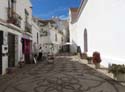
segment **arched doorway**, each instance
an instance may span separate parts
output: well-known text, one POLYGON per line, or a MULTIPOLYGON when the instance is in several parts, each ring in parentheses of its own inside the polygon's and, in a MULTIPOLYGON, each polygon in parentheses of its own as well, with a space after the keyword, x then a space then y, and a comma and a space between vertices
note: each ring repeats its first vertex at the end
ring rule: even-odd
POLYGON ((88 52, 88 42, 87 33, 87 29, 85 27, 84 32, 84 52, 88 52))

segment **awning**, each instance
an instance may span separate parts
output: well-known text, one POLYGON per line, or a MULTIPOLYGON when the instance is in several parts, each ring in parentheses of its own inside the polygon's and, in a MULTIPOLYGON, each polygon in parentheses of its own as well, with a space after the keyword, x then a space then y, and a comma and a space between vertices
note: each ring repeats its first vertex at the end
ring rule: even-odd
POLYGON ((30 40, 32 40, 32 37, 24 33, 23 32, 22 38, 30 40))

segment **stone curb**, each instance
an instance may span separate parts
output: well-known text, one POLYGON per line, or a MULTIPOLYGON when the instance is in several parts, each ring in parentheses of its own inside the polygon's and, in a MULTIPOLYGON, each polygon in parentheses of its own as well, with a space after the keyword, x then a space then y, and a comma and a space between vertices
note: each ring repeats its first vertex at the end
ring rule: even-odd
MULTIPOLYGON (((74 56, 74 60, 75 58, 79 60, 80 63, 85 64, 90 67, 99 72, 102 73, 111 78, 114 80, 116 79, 113 78, 113 74, 112 73, 108 73, 108 68, 105 67, 101 65, 100 67, 102 68, 98 69, 95 69, 95 65, 92 63, 93 64, 88 64, 87 60, 85 59, 80 59, 79 56, 74 56)), ((119 82, 124 86, 125 86, 125 82, 119 82)))

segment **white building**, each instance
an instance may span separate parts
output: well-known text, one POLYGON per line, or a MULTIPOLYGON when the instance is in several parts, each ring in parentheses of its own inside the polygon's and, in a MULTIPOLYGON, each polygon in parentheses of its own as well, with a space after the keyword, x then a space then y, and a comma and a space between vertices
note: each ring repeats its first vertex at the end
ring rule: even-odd
MULTIPOLYGON (((89 55, 93 55, 91 54, 95 51, 99 51, 101 53, 102 59, 102 64, 106 66, 108 66, 108 63, 125 64, 125 45, 123 41, 125 38, 124 33, 125 35, 125 25, 124 27, 125 21, 125 12, 124 14, 125 6, 125 1, 123 0, 82 0, 81 6, 79 10, 77 11, 78 15, 77 18, 77 22, 75 23, 76 29, 69 31, 74 31, 72 34, 71 38, 76 44, 76 45, 81 47, 82 52, 86 52, 87 51, 89 55), (72 35, 75 34, 76 34, 76 36, 72 35), (89 38, 86 38, 87 37, 89 38)), ((69 29, 74 29, 70 26, 71 28, 69 29)))
POLYGON ((32 42, 32 33, 31 35, 32 29, 30 28, 32 28, 31 24, 32 18, 32 6, 30 2, 30 0, 0 0, 0 38, 1 36, 0 41, 0 74, 5 74, 8 67, 13 67, 17 65, 20 60, 20 58, 24 56, 27 61, 27 64, 30 57, 30 51, 31 47, 30 43, 32 42), (27 52, 29 53, 24 53, 27 52), (23 48, 25 49, 22 49, 23 48))
POLYGON ((63 20, 57 17, 53 17, 52 20, 56 23, 57 27, 58 30, 63 33, 64 39, 63 38, 64 42, 64 43, 69 42, 69 21, 67 20, 63 20))
POLYGON ((69 13, 69 29, 70 41, 71 45, 70 43, 70 52, 73 53, 77 53, 77 45, 78 47, 77 43, 76 43, 79 38, 78 39, 77 32, 77 25, 76 24, 78 23, 76 23, 78 12, 78 8, 70 8, 69 13))
POLYGON ((40 32, 41 30, 39 26, 35 20, 33 18, 32 25, 32 51, 33 53, 37 53, 38 54, 39 53, 40 41, 40 32), (36 50, 36 51, 35 52, 35 50, 36 50))
POLYGON ((61 19, 57 17, 52 17, 52 20, 56 23, 57 27, 57 30, 63 34, 63 45, 61 51, 62 52, 69 52, 70 48, 69 47, 69 23, 68 19, 64 20, 61 19))
POLYGON ((63 35, 64 34, 60 32, 57 27, 56 23, 52 20, 45 20, 39 19, 37 18, 38 21, 41 28, 40 35, 40 43, 42 46, 43 52, 48 53, 50 53, 57 54, 61 48, 61 47, 63 43, 63 38, 64 40, 63 35))

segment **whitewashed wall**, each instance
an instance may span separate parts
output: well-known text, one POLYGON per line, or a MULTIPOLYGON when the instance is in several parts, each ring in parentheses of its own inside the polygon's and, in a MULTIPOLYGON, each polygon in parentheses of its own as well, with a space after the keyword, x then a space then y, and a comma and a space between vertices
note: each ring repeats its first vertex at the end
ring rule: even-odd
POLYGON ((77 13, 76 11, 72 11, 72 9, 69 9, 69 29, 70 41, 71 45, 70 46, 70 52, 73 53, 77 53, 77 46, 79 46, 78 42, 80 39, 79 35, 78 34, 78 29, 77 31, 78 27, 77 29, 77 23, 74 21, 76 21, 77 13))
POLYGON ((60 39, 64 36, 58 32, 59 31, 52 28, 53 29, 49 31, 50 33, 50 39, 52 44, 53 42, 54 46, 54 52, 55 54, 59 52, 60 47, 62 44, 62 40, 60 39), (57 41, 54 39, 56 39, 55 36, 56 34, 57 36, 57 41))
POLYGON ((45 46, 45 43, 49 43, 50 41, 49 36, 43 36, 41 37, 40 38, 40 44, 42 45, 42 49, 44 53, 45 51, 47 53, 49 48, 46 44, 45 46))
MULTIPOLYGON (((32 7, 31 9, 32 6, 30 2, 30 0, 17 0, 16 3, 16 13, 21 16, 22 20, 21 26, 22 25, 21 27, 24 31, 25 14, 25 9, 28 11, 29 15, 29 20, 28 20, 31 25, 32 19, 32 7)), ((8 4, 8 0, 0 0, 0 18, 6 21, 7 19, 7 12, 8 4)))
POLYGON ((62 45, 62 43, 63 35, 59 33, 57 33, 57 40, 58 44, 62 45))
POLYGON ((43 51, 46 52, 50 52, 50 46, 49 45, 45 45, 43 44, 48 44, 51 43, 49 44, 53 43, 54 45, 53 53, 55 54, 58 53, 60 48, 58 47, 61 46, 62 42, 61 37, 62 39, 62 34, 59 33, 58 30, 53 29, 55 28, 47 28, 47 25, 44 29, 48 31, 48 35, 46 36, 41 36, 40 39, 40 43, 41 43, 43 47, 43 51), (55 34, 57 34, 57 42, 55 39, 55 34))
POLYGON ((29 14, 29 18, 28 21, 31 25, 32 21, 32 7, 31 9, 32 6, 30 2, 30 0, 17 0, 16 5, 16 10, 17 14, 19 14, 21 16, 22 20, 21 24, 22 26, 21 27, 24 31, 25 29, 25 8, 29 14))
MULTIPOLYGON (((102 64, 106 66, 108 66, 108 62, 109 63, 125 64, 125 42, 124 44, 125 35, 124 37, 125 31, 125 11, 124 13, 125 7, 125 1, 123 0, 88 0, 88 2, 85 7, 80 16, 77 23, 77 31, 75 31, 78 37, 76 41, 77 45, 80 45, 83 53, 84 46, 83 48, 83 33, 85 28, 87 29, 88 35, 88 47, 90 55, 91 55, 93 51, 99 51, 101 54, 103 61, 102 59, 102 64)), ((73 38, 76 38, 76 36, 73 36, 73 38)))
POLYGON ((70 34, 70 43, 72 43, 70 46, 70 52, 72 53, 76 53, 77 52, 77 48, 78 42, 77 44, 78 40, 77 42, 78 39, 77 34, 78 34, 77 29, 77 24, 76 23, 72 24, 70 22, 69 27, 70 32, 69 30, 70 34))

